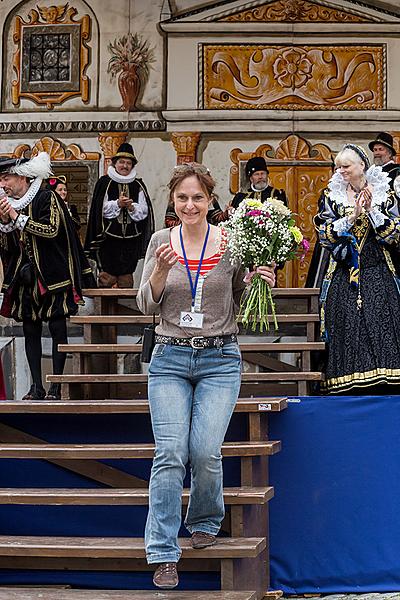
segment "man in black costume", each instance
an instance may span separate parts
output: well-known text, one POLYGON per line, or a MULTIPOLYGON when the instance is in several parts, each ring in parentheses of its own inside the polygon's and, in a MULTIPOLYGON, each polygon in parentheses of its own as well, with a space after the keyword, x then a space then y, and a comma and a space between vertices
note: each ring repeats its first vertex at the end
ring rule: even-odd
POLYGON ((67 342, 66 317, 77 313, 79 304, 83 304, 82 287, 95 285, 89 264, 84 254, 66 205, 57 194, 47 189, 41 189, 43 181, 51 175, 50 157, 43 151, 33 159, 0 159, 0 185, 4 191, 0 199, 0 237, 1 255, 6 259, 3 286, 4 297, 0 312, 2 316, 22 321, 25 340, 25 350, 32 378, 32 386, 23 399, 51 399, 60 398, 60 384, 52 384, 46 396, 43 386, 41 368, 42 350, 41 340, 43 320, 48 322, 52 343, 53 374, 63 374, 66 354, 58 351, 58 344, 67 342))
POLYGON ((388 132, 380 132, 374 141, 369 143, 369 148, 373 154, 374 164, 381 167, 384 172, 388 173, 390 180, 390 184, 397 197, 400 198, 400 165, 395 163, 394 158, 396 154, 396 150, 393 146, 393 138, 388 132))
POLYGON ((246 192, 238 192, 234 197, 230 205, 233 208, 237 208, 242 200, 247 199, 257 199, 263 201, 270 197, 272 197, 283 202, 287 205, 287 198, 284 190, 275 188, 269 185, 268 176, 269 171, 266 163, 264 157, 253 157, 246 163, 246 175, 250 182, 250 186, 246 192))
POLYGON ((123 143, 112 160, 106 175, 100 177, 95 187, 89 215, 85 246, 85 250, 89 257, 96 261, 99 271, 99 286, 104 287, 111 287, 115 284, 119 287, 133 287, 133 274, 139 260, 144 257, 149 242, 154 230, 154 220, 152 207, 147 190, 142 180, 136 177, 135 166, 137 162, 133 148, 129 143, 123 143))

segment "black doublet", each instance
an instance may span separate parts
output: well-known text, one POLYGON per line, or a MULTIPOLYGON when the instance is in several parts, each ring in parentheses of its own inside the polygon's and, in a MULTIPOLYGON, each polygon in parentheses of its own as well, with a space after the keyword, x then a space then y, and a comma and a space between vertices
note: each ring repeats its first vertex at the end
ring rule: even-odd
POLYGON ((135 221, 131 219, 126 209, 122 209, 119 216, 110 220, 103 216, 103 207, 104 199, 113 200, 118 200, 121 191, 122 185, 112 180, 108 175, 103 175, 96 184, 89 215, 86 238, 84 247, 87 255, 95 261, 100 269, 117 276, 133 272, 139 259, 144 258, 149 241, 154 231, 154 219, 152 207, 146 187, 141 179, 134 179, 131 183, 126 184, 129 190, 129 197, 137 203, 140 191, 143 191, 148 207, 148 214, 146 218, 140 221, 135 221))
POLYGON ((272 197, 283 202, 286 206, 288 204, 285 192, 283 189, 278 189, 271 186, 267 186, 263 191, 255 191, 250 187, 247 192, 238 192, 234 197, 232 201, 232 207, 236 209, 239 205, 242 200, 247 199, 258 199, 265 202, 268 198, 272 197))
POLYGON ((5 316, 12 316, 18 320, 26 318, 41 318, 45 320, 60 316, 67 316, 77 311, 78 298, 82 301, 81 287, 95 286, 91 270, 77 235, 72 219, 64 202, 52 190, 39 190, 29 205, 19 213, 30 217, 21 233, 17 230, 7 234, 2 233, 2 255, 7 259, 2 290, 5 294, 1 312, 5 316), (25 265, 29 266, 33 281, 28 285, 21 275, 21 268, 25 265), (43 315, 43 306, 47 306, 43 315))

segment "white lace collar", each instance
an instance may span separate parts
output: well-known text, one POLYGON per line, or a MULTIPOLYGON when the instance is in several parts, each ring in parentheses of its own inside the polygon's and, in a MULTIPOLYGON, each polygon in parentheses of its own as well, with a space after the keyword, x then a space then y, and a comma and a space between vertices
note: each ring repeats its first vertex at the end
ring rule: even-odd
MULTIPOLYGON (((365 175, 367 181, 371 188, 372 194, 372 201, 371 206, 380 207, 387 201, 387 193, 390 188, 390 178, 388 174, 382 170, 382 167, 373 165, 367 171, 365 175)), ((336 204, 346 206, 354 206, 354 202, 350 201, 347 196, 347 183, 339 172, 336 172, 331 178, 328 184, 328 188, 330 192, 330 197, 334 200, 336 204)))
POLYGON ((8 199, 12 207, 13 208, 18 211, 22 210, 30 204, 38 192, 41 186, 43 179, 38 177, 37 176, 32 183, 25 194, 20 198, 16 199, 9 197, 8 199))
POLYGON ((133 168, 129 174, 125 176, 118 173, 112 165, 110 165, 107 170, 107 174, 114 182, 122 184, 127 184, 132 183, 135 179, 137 174, 135 169, 133 168))

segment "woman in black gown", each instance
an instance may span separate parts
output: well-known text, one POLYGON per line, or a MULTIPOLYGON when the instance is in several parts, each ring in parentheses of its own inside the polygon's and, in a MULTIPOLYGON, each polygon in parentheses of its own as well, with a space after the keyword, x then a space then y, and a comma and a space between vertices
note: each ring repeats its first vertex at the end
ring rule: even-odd
POLYGON ((400 384, 400 283, 391 257, 398 251, 400 236, 400 217, 396 198, 390 187, 388 177, 378 166, 369 167, 368 157, 363 149, 353 144, 347 144, 337 156, 335 163, 338 168, 320 198, 320 213, 314 218, 321 244, 330 251, 330 262, 321 290, 321 326, 323 339, 327 342, 328 352, 324 388, 329 393, 378 393, 397 393, 395 386, 400 384))

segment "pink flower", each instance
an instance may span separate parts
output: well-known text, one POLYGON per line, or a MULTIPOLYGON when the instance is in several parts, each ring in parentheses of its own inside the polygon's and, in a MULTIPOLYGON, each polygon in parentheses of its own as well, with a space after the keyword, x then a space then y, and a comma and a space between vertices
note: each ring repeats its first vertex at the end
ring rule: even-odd
POLYGON ((262 211, 258 209, 254 209, 252 210, 247 212, 246 215, 247 216, 259 216, 263 214, 263 211, 262 211))
POLYGON ((310 248, 310 244, 307 239, 303 238, 299 245, 299 249, 303 249, 301 251, 300 257, 300 261, 304 261, 304 259, 306 255, 310 248))

